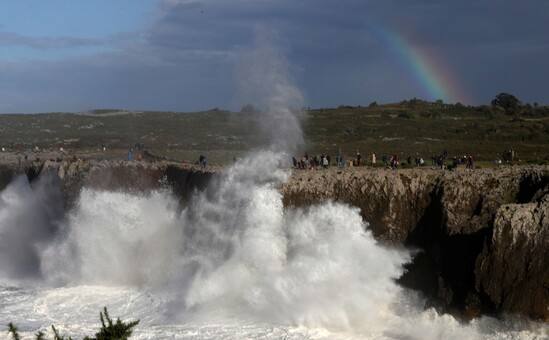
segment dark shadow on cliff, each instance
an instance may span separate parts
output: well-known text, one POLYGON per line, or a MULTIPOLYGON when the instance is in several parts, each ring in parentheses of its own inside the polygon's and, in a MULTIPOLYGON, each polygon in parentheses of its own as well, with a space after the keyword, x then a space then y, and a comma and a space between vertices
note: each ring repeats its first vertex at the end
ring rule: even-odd
POLYGON ((397 282, 405 287, 420 291, 428 298, 427 307, 433 306, 444 312, 448 312, 467 318, 475 317, 481 314, 494 312, 494 307, 487 297, 475 290, 475 262, 482 250, 484 245, 491 237, 492 228, 486 228, 471 234, 449 235, 446 228, 446 219, 442 205, 442 189, 438 186, 431 194, 430 203, 414 230, 410 233, 404 245, 419 250, 412 262, 405 267, 406 271, 397 282))
POLYGON ((535 174, 530 174, 523 177, 520 183, 519 187, 519 191, 516 198, 516 203, 527 203, 537 201, 547 193, 549 192, 549 176, 545 175, 535 174))
POLYGON ((187 203, 196 191, 201 191, 206 189, 214 173, 195 171, 191 171, 174 166, 168 166, 165 173, 167 181, 170 185, 175 195, 181 199, 182 203, 187 203))

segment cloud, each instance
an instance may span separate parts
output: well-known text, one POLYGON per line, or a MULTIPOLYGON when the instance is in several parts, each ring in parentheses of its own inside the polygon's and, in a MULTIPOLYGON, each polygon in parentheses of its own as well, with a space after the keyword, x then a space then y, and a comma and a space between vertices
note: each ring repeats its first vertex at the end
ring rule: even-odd
POLYGON ((13 96, 8 97, 11 105, 21 111, 79 110, 109 106, 144 109, 194 110, 218 106, 238 109, 243 103, 235 101, 235 67, 254 42, 254 31, 258 26, 267 27, 277 32, 281 51, 288 60, 288 72, 303 91, 306 105, 323 106, 367 104, 371 101, 385 102, 426 95, 411 71, 402 65, 398 56, 377 37, 372 27, 384 29, 400 34, 415 45, 428 48, 450 74, 460 81, 475 103, 486 103, 500 90, 514 93, 526 101, 542 101, 546 97, 544 79, 549 78, 549 24, 545 17, 549 10, 549 2, 540 0, 519 2, 508 0, 495 1, 374 0, 348 0, 342 1, 320 0, 229 0, 164 0, 159 2, 147 25, 139 31, 111 37, 102 40, 65 37, 30 37, 8 32, 0 33, 0 46, 26 46, 36 49, 69 49, 85 46, 107 46, 101 52, 49 62, 24 61, 5 67, 1 66, 0 93, 18 93, 33 100, 20 100, 13 96))
POLYGON ((11 32, 0 31, 0 45, 9 46, 23 46, 35 49, 52 49, 67 48, 84 47, 105 45, 105 41, 100 39, 76 37, 64 36, 66 37, 35 37, 23 35, 17 33, 11 32))

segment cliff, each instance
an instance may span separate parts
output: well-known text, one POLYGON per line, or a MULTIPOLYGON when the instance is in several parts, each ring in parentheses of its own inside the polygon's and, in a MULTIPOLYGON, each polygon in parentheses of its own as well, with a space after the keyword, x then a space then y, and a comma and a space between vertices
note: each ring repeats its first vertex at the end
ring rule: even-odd
POLYGON ((445 171, 425 169, 415 169, 394 171, 383 169, 331 169, 323 171, 297 171, 282 189, 286 206, 304 206, 330 199, 345 202, 358 207, 377 238, 383 242, 403 244, 420 250, 400 281, 404 285, 424 291, 442 308, 462 312, 469 317, 485 313, 516 312, 549 321, 549 166, 526 166, 491 169, 445 171))
MULTIPOLYGON (((400 280, 403 285, 424 291, 438 307, 472 316, 487 313, 514 312, 549 321, 549 166, 525 166, 492 169, 445 171, 427 169, 393 170, 367 168, 331 169, 315 171, 294 171, 289 181, 280 188, 286 206, 302 207, 328 200, 340 201, 359 207, 363 216, 380 242, 405 245, 420 250, 400 280)), ((75 160, 59 162, 51 161, 20 164, 0 164, 0 191, 19 173, 25 173, 31 181, 41 174, 49 174, 58 179, 63 190, 66 206, 73 204, 81 188, 85 186, 112 190, 145 191, 161 187, 171 187, 176 195, 185 201, 193 191, 203 189, 219 169, 211 168, 204 170, 194 166, 161 161, 157 162, 89 161, 75 160)))

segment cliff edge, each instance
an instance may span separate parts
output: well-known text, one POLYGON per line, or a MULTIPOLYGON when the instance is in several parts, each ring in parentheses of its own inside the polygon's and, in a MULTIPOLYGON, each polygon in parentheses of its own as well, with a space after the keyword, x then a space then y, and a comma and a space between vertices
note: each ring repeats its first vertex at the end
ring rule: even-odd
MULTIPOLYGON (((403 285, 423 291, 436 306, 472 317, 485 313, 518 313, 549 322, 549 166, 522 166, 489 169, 445 171, 422 168, 395 171, 386 169, 358 168, 316 170, 312 171, 295 170, 287 183, 280 188, 286 206, 303 207, 329 200, 339 201, 358 207, 379 242, 404 245, 417 249, 417 254, 400 281, 403 285)), ((185 202, 194 191, 204 189, 221 168, 202 169, 197 166, 164 161, 144 162, 70 160, 58 162, 54 161, 0 164, 0 191, 18 174, 26 174, 31 181, 41 175, 53 176, 62 188, 66 208, 75 202, 82 187, 140 192, 160 188, 169 188, 185 202)))

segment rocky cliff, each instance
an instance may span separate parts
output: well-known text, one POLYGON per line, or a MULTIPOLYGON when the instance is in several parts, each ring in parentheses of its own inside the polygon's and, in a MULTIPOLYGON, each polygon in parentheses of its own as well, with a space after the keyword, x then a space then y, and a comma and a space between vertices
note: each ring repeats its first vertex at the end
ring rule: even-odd
POLYGON ((297 171, 282 189, 286 206, 304 206, 330 199, 344 202, 357 206, 379 240, 386 242, 403 244, 420 250, 400 280, 402 284, 425 291, 440 306, 474 316, 484 312, 516 312, 549 321, 549 167, 533 166, 529 167, 507 167, 492 169, 446 171, 422 169, 392 171, 384 169, 331 169, 323 171, 297 171))
POLYGON ((219 171, 219 168, 202 169, 194 165, 177 163, 165 161, 151 162, 102 161, 76 159, 68 161, 36 161, 19 164, 8 163, 0 164, 0 190, 4 189, 11 181, 15 177, 19 175, 26 175, 31 182, 39 176, 53 176, 62 188, 66 208, 70 207, 76 200, 80 191, 84 187, 116 191, 121 190, 128 192, 143 192, 163 188, 168 188, 184 201, 195 191, 205 188, 212 175, 219 171))
MULTIPOLYGON (((424 291, 438 307, 474 316, 483 313, 515 312, 549 321, 549 167, 532 166, 528 167, 508 167, 470 171, 458 170, 453 172, 425 169, 391 171, 385 169, 353 168, 341 170, 335 168, 318 171, 294 171, 289 181, 280 188, 286 206, 306 206, 328 200, 344 202, 358 207, 377 238, 382 242, 407 245, 419 251, 400 280, 401 284, 424 291)), ((58 178, 63 189, 66 206, 73 204, 81 188, 85 186, 112 190, 145 191, 162 187, 170 187, 178 197, 185 201, 195 189, 203 189, 219 169, 204 170, 194 166, 165 162, 75 161, 51 161, 20 164, 0 164, 0 191, 19 173, 25 173, 30 180, 45 173, 58 178)))

